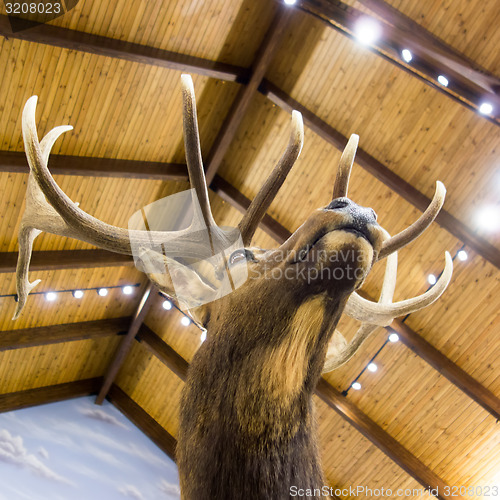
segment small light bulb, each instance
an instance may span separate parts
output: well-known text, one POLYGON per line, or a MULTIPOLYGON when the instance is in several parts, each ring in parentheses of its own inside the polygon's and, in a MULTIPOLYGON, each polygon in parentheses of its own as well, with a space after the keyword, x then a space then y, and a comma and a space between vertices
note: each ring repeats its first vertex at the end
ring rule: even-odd
POLYGON ((410 63, 413 57, 411 51, 407 49, 403 49, 402 52, 402 56, 405 62, 410 63))
POLYGON ((48 301, 55 301, 57 297, 57 294, 54 292, 47 292, 45 295, 45 299, 48 301))
POLYGON ((381 33, 381 28, 379 24, 374 19, 365 17, 358 20, 356 24, 354 30, 357 39, 363 44, 368 45, 372 44, 380 37, 381 33))
POLYGON ((206 340, 207 336, 207 333, 205 329, 201 334, 200 338, 202 343, 206 340))
POLYGON ((367 369, 371 372, 376 372, 378 368, 376 364, 374 362, 370 362, 367 367, 367 369))
POLYGON ((81 299, 84 295, 84 292, 81 290, 76 290, 72 292, 73 296, 73 297, 77 299, 81 299))
POLYGON ((123 294, 127 295, 131 295, 133 292, 133 287, 129 285, 125 286, 122 289, 123 294))
POLYGON ((435 275, 433 274, 429 274, 427 278, 428 283, 431 285, 435 285, 437 281, 437 279, 435 275))
POLYGON ((186 316, 183 316, 181 319, 181 324, 184 326, 189 326, 191 322, 190 318, 186 316))
POLYGON ((482 114, 488 115, 492 113, 493 109, 493 107, 490 103, 484 102, 486 103, 482 103, 479 108, 479 112, 482 114))
POLYGON ((391 333, 388 338, 389 338, 389 341, 393 343, 397 342, 399 339, 399 337, 397 333, 391 333))
POLYGON ((98 295, 102 297, 104 297, 108 295, 108 289, 106 288, 102 288, 98 289, 98 295))
POLYGON ((284 3, 288 5, 294 5, 296 2, 296 0, 284 0, 284 3))
POLYGON ((171 310, 172 308, 172 304, 169 300, 165 300, 162 305, 162 307, 166 310, 171 310))
POLYGON ((356 390, 360 390, 362 386, 361 385, 359 382, 353 382, 351 386, 352 388, 356 390))
POLYGON ((464 250, 460 250, 457 254, 458 259, 461 261, 466 261, 468 257, 468 255, 466 251, 464 250))
POLYGON ((444 76, 443 75, 439 75, 437 79, 440 84, 446 87, 447 87, 449 83, 448 79, 444 76))
POLYGON ((474 217, 475 221, 477 225, 480 229, 488 232, 492 232, 497 231, 500 227, 500 207, 493 205, 487 205, 478 209, 474 217))

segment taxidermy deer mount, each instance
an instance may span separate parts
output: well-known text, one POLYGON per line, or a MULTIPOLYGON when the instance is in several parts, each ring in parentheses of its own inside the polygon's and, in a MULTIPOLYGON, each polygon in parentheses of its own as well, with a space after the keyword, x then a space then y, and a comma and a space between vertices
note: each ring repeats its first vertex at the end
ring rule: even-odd
POLYGON ((420 235, 434 219, 444 203, 445 189, 439 181, 430 206, 413 225, 392 238, 377 224, 375 211, 357 205, 346 197, 350 173, 357 145, 357 135, 351 137, 341 158, 333 190, 333 201, 317 210, 277 249, 266 250, 251 247, 252 236, 301 151, 303 139, 303 125, 300 113, 293 111, 290 141, 281 159, 251 204, 239 225, 243 245, 220 264, 235 277, 244 270, 249 276, 230 293, 210 302, 201 299, 216 290, 222 269, 199 274, 184 270, 178 256, 210 256, 231 246, 235 240, 216 224, 211 214, 200 149, 192 78, 183 74, 184 135, 188 173, 209 237, 208 249, 187 228, 175 233, 130 231, 103 223, 83 211, 62 192, 47 168, 50 151, 57 138, 72 127, 56 127, 39 142, 35 122, 36 96, 28 99, 23 114, 23 136, 30 169, 25 210, 19 234, 19 257, 17 270, 18 304, 15 318, 19 315, 29 292, 40 281, 28 282, 28 270, 33 240, 42 231, 79 239, 113 252, 132 255, 132 246, 142 249, 138 259, 146 263, 153 258, 166 263, 169 273, 149 272, 149 278, 164 292, 174 297, 180 290, 194 298, 193 317, 207 329, 207 340, 201 345, 190 366, 181 404, 177 454, 183 500, 222 499, 289 499, 291 488, 321 488, 324 484, 316 443, 312 395, 321 373, 335 369, 350 359, 376 327, 387 325, 395 318, 425 307, 437 299, 448 285, 452 272, 452 260, 447 252, 444 270, 436 285, 420 296, 399 302, 392 302, 396 282, 397 251, 420 235), (386 270, 379 302, 364 300, 355 290, 360 287, 375 262, 387 257, 386 270), (335 330, 342 312, 360 321, 361 327, 350 342, 335 330), (157 251, 163 241, 170 240, 175 235, 173 246, 157 251))

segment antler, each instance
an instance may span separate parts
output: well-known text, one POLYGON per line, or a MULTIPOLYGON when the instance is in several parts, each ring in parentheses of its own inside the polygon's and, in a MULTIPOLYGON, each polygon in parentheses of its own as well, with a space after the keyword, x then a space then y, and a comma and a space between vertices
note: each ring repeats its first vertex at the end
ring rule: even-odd
POLYGON ((238 226, 240 230, 245 246, 249 245, 256 230, 259 224, 298 157, 302 149, 304 136, 304 132, 302 116, 300 112, 294 110, 292 113, 292 128, 288 145, 283 155, 274 169, 251 203, 244 216, 238 226))

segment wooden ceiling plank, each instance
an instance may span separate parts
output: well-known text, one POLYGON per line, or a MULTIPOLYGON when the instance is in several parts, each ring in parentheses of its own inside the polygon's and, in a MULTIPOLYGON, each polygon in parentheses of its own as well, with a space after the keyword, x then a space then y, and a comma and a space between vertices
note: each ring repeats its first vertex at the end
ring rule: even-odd
MULTIPOLYGON (((131 256, 117 254, 103 250, 98 249, 94 250, 65 250, 43 251, 36 251, 32 252, 30 267, 31 271, 70 269, 79 268, 114 267, 128 266, 132 266, 134 262, 131 256)), ((17 252, 0 252, 0 273, 14 273, 16 269, 18 254, 17 252)))
POLYGON ((0 413, 49 403, 59 401, 97 394, 102 382, 102 377, 87 379, 33 389, 4 394, 0 394, 0 413))
POLYGON ((251 101, 263 79, 265 74, 275 55, 282 41, 287 27, 291 18, 291 14, 290 9, 280 8, 277 12, 266 35, 258 51, 252 67, 249 81, 247 85, 241 87, 216 138, 208 159, 206 166, 206 174, 207 184, 210 184, 214 178, 231 143, 236 134, 238 127, 246 113, 251 101))
POLYGON ((490 413, 498 420, 500 420, 500 399, 480 384, 467 373, 445 356, 433 346, 404 323, 399 320, 395 320, 390 327, 387 327, 387 331, 397 333, 404 345, 405 345, 429 364, 477 403, 490 413))
MULTIPOLYGON (((417 35, 403 26, 401 28, 402 19, 400 16, 398 24, 390 24, 378 20, 379 24, 383 24, 383 37, 371 46, 374 53, 382 57, 413 76, 418 78, 435 89, 467 107, 476 111, 485 99, 498 106, 500 99, 495 92, 500 82, 494 75, 490 74, 484 77, 470 65, 464 57, 459 58, 454 51, 443 43, 439 44, 430 41, 430 33, 425 39, 421 33, 417 35), (413 52, 415 58, 406 66, 401 59, 401 51, 405 47, 413 52), (451 83, 447 88, 437 83, 436 76, 443 73, 447 75, 451 83)), ((352 38, 356 30, 356 24, 359 19, 368 15, 340 1, 320 0, 303 0, 299 6, 302 10, 320 18, 332 28, 347 36, 352 38)), ((496 125, 500 125, 499 116, 484 117, 496 125)))
POLYGON ((136 311, 126 334, 121 342, 119 347, 109 365, 101 388, 96 399, 96 404, 101 405, 106 397, 119 371, 127 357, 133 344, 133 341, 141 326, 154 300, 156 288, 150 283, 142 296, 136 311))
POLYGON ((116 318, 72 323, 12 330, 6 331, 2 331, 0 337, 0 351, 59 343, 98 338, 115 335, 127 331, 131 318, 127 317, 116 318))
MULTIPOLYGON (((343 151, 348 139, 298 102, 270 82, 264 81, 260 91, 274 103, 291 114, 292 109, 300 111, 307 126, 325 140, 339 150, 343 151)), ((355 162, 422 212, 426 209, 431 200, 372 156, 362 149, 358 149, 355 162)), ((436 218, 436 222, 454 236, 498 268, 500 268, 500 251, 489 242, 475 233, 447 211, 441 210, 436 218)))
POLYGON ((116 384, 112 384, 106 398, 117 408, 135 425, 145 434, 163 451, 175 462, 175 456, 176 442, 175 438, 171 435, 153 418, 145 411, 116 384))
POLYGON ((230 64, 216 62, 193 56, 182 55, 166 50, 153 48, 138 44, 63 28, 47 24, 40 24, 24 19, 27 29, 13 32, 8 17, 0 14, 0 35, 8 38, 12 38, 60 47, 65 49, 74 50, 146 64, 182 71, 190 72, 227 81, 247 81, 247 70, 230 64))

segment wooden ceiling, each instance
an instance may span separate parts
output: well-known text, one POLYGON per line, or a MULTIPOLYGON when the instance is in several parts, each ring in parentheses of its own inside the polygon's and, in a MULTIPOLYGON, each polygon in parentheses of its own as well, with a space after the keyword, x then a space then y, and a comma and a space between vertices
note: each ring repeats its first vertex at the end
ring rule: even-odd
MULTIPOLYGON (((75 126, 56 143, 50 166, 61 188, 86 211, 107 222, 127 227, 128 218, 145 204, 187 188, 181 120, 180 73, 189 72, 194 76, 202 149, 211 184, 211 200, 218 224, 235 225, 286 146, 291 108, 302 110, 306 125, 304 151, 272 205, 255 241, 261 247, 274 247, 301 224, 315 208, 328 203, 340 150, 351 133, 360 134, 360 147, 350 186, 350 198, 377 211, 379 222, 393 234, 417 218, 439 179, 448 189, 444 215, 418 241, 402 251, 396 300, 421 293, 427 288, 427 275, 442 270, 445 249, 454 256, 464 244, 469 257, 464 263, 457 258, 450 288, 436 304, 393 324, 402 342, 386 344, 388 330, 380 328, 350 363, 325 377, 318 389, 318 420, 325 474, 332 487, 401 488, 441 487, 439 498, 458 498, 446 493, 444 485, 478 487, 473 496, 488 498, 486 487, 499 482, 500 353, 500 228, 484 227, 483 207, 500 207, 500 177, 499 32, 500 12, 495 1, 457 0, 443 2, 398 0, 300 1, 294 7, 262 0, 198 0, 179 2, 112 0, 105 2, 78 2, 77 7, 49 23, 13 33, 5 14, 0 17, 0 338, 0 407, 1 411, 63 398, 102 391, 103 376, 119 371, 114 379, 107 378, 108 397, 170 453, 178 424, 178 404, 187 365, 201 342, 198 327, 180 325, 181 312, 161 308, 162 300, 154 290, 141 310, 147 280, 125 258, 106 255, 79 241, 43 234, 35 240, 32 279, 43 278, 37 292, 91 288, 80 301, 63 292, 51 303, 41 295, 31 296, 21 318, 13 322, 15 283, 13 265, 27 179, 21 132, 21 110, 28 96, 38 94, 37 124, 40 136, 61 123, 75 126), (387 37, 370 48, 360 45, 352 35, 355 21, 365 13, 385 23, 387 37), (414 54, 414 62, 405 63, 395 48, 406 32, 414 54), (130 297, 115 288, 104 298, 94 293, 98 287, 140 284, 130 297), (436 62, 455 76, 446 88, 436 83, 436 62), (476 111, 485 98, 496 106, 488 117, 476 111), (362 371, 380 348, 377 373, 362 371), (362 390, 347 390, 358 375, 362 390)), ((376 298, 383 270, 376 266, 362 291, 376 298)), ((354 321, 342 317, 340 328, 348 338, 357 329, 354 321)))

